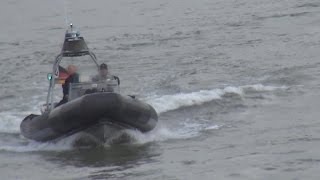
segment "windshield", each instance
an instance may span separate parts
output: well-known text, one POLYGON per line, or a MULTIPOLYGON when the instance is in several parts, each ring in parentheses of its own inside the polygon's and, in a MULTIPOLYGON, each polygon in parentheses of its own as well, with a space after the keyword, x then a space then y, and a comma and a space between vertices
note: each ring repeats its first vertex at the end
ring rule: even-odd
POLYGON ((66 79, 66 77, 68 77, 68 67, 70 66, 74 66, 76 69, 75 73, 79 76, 79 82, 90 82, 94 76, 96 76, 98 73, 98 69, 96 64, 91 60, 89 56, 82 56, 78 57, 65 57, 61 60, 59 74, 59 78, 62 79, 66 79), (64 75, 63 77, 63 73, 66 73, 67 75, 64 75))

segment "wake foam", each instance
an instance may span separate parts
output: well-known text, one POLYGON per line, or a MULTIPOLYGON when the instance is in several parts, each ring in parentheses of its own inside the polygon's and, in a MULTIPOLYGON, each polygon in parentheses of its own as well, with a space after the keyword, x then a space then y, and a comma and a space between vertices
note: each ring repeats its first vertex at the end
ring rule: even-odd
MULTIPOLYGON (((198 105, 218 99, 222 99, 226 96, 233 95, 244 98, 251 93, 257 93, 274 91, 278 89, 282 89, 287 87, 266 86, 259 84, 256 85, 249 85, 236 87, 230 86, 221 89, 201 90, 197 92, 175 94, 171 95, 155 96, 147 98, 146 101, 154 107, 159 114, 178 109, 182 107, 198 105)), ((167 127, 168 125, 160 119, 156 127, 153 131, 146 133, 142 133, 138 131, 130 130, 124 130, 114 135, 109 142, 104 145, 108 146, 116 142, 123 136, 129 136, 129 143, 138 144, 143 144, 158 141, 165 141, 171 139, 185 139, 195 137, 202 133, 204 131, 209 131, 219 129, 222 125, 211 124, 214 122, 208 121, 200 121, 192 119, 186 119, 173 126, 167 127)), ((6 142, 0 142, 0 151, 26 152, 39 151, 62 151, 74 149, 74 142, 78 139, 77 134, 76 134, 56 142, 42 143, 31 141, 23 141, 24 143, 7 144, 6 142)), ((25 114, 28 114, 32 112, 0 112, 0 132, 7 133, 19 133, 19 126, 25 114)))
MULTIPOLYGON (((196 122, 190 122, 186 121, 188 122, 183 122, 177 127, 172 127, 168 128, 163 122, 159 122, 155 129, 150 132, 144 133, 134 130, 130 130, 128 129, 123 131, 114 138, 117 138, 121 136, 121 135, 125 135, 130 137, 130 141, 128 141, 129 143, 136 144, 143 144, 152 142, 156 142, 169 140, 176 139, 186 139, 198 136, 202 131, 215 130, 219 129, 223 125, 213 125, 203 124, 196 122)), ((106 146, 107 145, 111 145, 109 143, 113 144, 111 143, 113 142, 107 142, 106 146)))
MULTIPOLYGON (((195 122, 188 122, 183 122, 177 127, 166 127, 164 123, 160 122, 153 131, 147 133, 143 133, 139 131, 126 129, 114 134, 105 144, 99 144, 107 148, 112 145, 117 144, 130 144, 134 145, 139 144, 144 144, 152 142, 159 142, 168 140, 181 139, 186 139, 198 136, 202 131, 206 131, 219 129, 222 125, 213 125, 203 124, 195 122)), ((98 144, 92 143, 92 146, 78 146, 74 144, 78 140, 80 133, 78 133, 55 142, 48 142, 44 143, 28 140, 28 142, 15 144, 16 145, 0 145, 0 151, 5 151, 21 153, 32 152, 63 151, 73 150, 75 148, 83 148, 94 147, 98 144)))
MULTIPOLYGON (((178 109, 182 107, 200 105, 204 103, 214 101, 212 100, 220 99, 229 94, 236 95, 242 97, 247 94, 251 92, 255 92, 274 91, 274 90, 286 88, 287 87, 283 87, 265 86, 261 84, 254 85, 250 85, 242 86, 238 87, 230 86, 220 89, 205 90, 201 90, 197 92, 186 93, 182 93, 170 95, 154 96, 144 99, 154 107, 159 114, 170 111, 178 109)), ((20 133, 20 124, 24 117, 32 113, 39 113, 39 108, 43 102, 36 101, 32 103, 29 111, 25 111, 23 112, 14 110, 5 112, 0 112, 0 132, 7 133, 20 133)), ((39 98, 36 99, 39 100, 39 98)))
POLYGON ((21 122, 27 115, 32 114, 40 114, 40 108, 44 102, 43 103, 44 96, 42 95, 38 95, 33 97, 32 97, 30 101, 27 102, 20 99, 22 102, 15 103, 13 109, 9 111, 6 111, 0 112, 0 132, 5 133, 19 133, 20 131, 20 124, 21 122), (21 106, 26 106, 27 103, 28 107, 26 110, 22 110, 21 106))
POLYGON ((67 139, 64 139, 54 143, 52 142, 42 143, 40 142, 30 141, 26 144, 8 145, 1 145, 0 147, 0 151, 20 152, 25 152, 44 151, 62 151, 71 150, 72 148, 72 144, 73 140, 69 138, 65 138, 67 139))
POLYGON ((23 116, 14 112, 1 112, 0 115, 0 132, 5 133, 19 133, 20 131, 20 124, 23 119, 23 116))
POLYGON ((254 91, 254 92, 258 92, 273 91, 277 89, 284 88, 284 87, 265 86, 261 84, 254 85, 249 85, 237 87, 229 86, 222 89, 205 90, 201 90, 197 92, 186 93, 182 93, 171 95, 164 95, 164 96, 148 98, 147 102, 153 106, 159 114, 169 111, 178 109, 182 107, 192 106, 196 105, 200 105, 204 103, 214 101, 212 100, 220 99, 224 96, 228 94, 232 94, 237 95, 241 97, 247 93, 254 91))

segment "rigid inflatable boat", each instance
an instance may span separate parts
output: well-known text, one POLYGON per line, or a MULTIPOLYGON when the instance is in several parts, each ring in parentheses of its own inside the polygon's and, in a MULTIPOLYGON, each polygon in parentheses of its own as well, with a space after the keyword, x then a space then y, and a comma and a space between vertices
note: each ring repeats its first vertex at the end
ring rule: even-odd
POLYGON ((78 64, 86 69, 90 66, 82 60, 77 61, 76 58, 88 55, 94 65, 94 72, 96 75, 99 66, 95 55, 88 49, 83 37, 81 37, 79 31, 74 30, 71 24, 65 35, 65 38, 61 53, 56 58, 53 67, 53 72, 48 74, 48 79, 50 83, 46 104, 43 107, 41 115, 31 114, 24 118, 20 126, 22 135, 26 138, 42 142, 54 140, 66 137, 79 132, 84 133, 93 137, 100 141, 104 141, 113 133, 122 129, 134 129, 143 132, 147 132, 152 130, 156 126, 158 118, 156 112, 152 106, 139 100, 135 96, 121 95, 119 86, 120 81, 116 79, 107 79, 103 81, 93 82, 85 71, 79 71, 80 81, 76 83, 71 83, 69 89, 68 101, 58 107, 54 101, 55 84, 62 84, 67 75, 60 69, 64 69, 61 65, 64 58, 72 58, 72 64, 78 64))

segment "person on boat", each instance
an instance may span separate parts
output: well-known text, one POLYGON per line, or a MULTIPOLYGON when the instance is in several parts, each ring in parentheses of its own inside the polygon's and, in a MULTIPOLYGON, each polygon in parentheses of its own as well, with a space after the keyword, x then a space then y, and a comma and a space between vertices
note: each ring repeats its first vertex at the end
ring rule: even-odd
POLYGON ((101 81, 105 81, 109 79, 112 80, 117 80, 118 84, 119 85, 120 85, 120 81, 119 77, 112 75, 109 74, 108 68, 107 64, 103 63, 99 66, 99 74, 93 77, 92 80, 92 81, 96 82, 101 81))
POLYGON ((68 77, 69 78, 67 78, 62 86, 63 92, 63 98, 56 106, 56 107, 61 105, 67 102, 68 100, 69 91, 70 83, 78 83, 79 81, 79 74, 77 72, 77 67, 74 65, 70 65, 67 67, 68 77))

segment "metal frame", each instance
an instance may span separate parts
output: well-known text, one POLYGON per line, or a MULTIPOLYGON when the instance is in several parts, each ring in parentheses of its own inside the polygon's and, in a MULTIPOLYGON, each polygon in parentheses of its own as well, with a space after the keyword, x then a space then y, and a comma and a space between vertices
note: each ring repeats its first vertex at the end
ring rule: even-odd
POLYGON ((88 49, 83 37, 81 37, 79 32, 73 30, 73 26, 74 25, 70 24, 70 31, 68 30, 66 31, 64 44, 61 53, 57 56, 56 57, 53 66, 52 73, 52 77, 50 81, 47 98, 46 103, 46 111, 50 111, 54 108, 53 99, 54 93, 54 89, 56 82, 56 80, 59 75, 59 65, 63 57, 77 57, 82 56, 89 55, 94 63, 96 64, 97 68, 99 68, 99 65, 96 58, 95 54, 88 49), (83 49, 82 50, 80 46, 80 52, 78 48, 77 50, 73 52, 72 46, 71 49, 65 49, 65 44, 69 42, 71 40, 69 39, 76 41, 83 41, 81 45, 83 45, 83 49), (69 35, 74 35, 72 36, 69 35))

